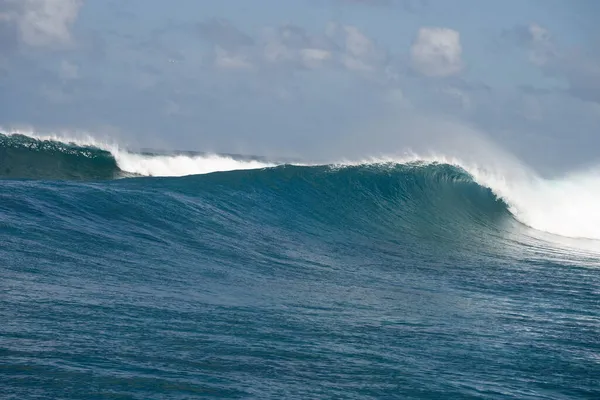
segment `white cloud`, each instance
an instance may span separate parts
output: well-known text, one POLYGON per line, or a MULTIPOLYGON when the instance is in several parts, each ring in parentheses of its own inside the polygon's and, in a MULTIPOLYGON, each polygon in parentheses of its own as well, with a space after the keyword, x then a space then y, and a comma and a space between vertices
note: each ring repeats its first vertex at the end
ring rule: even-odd
POLYGON ((411 57, 412 67, 421 74, 432 77, 443 77, 457 74, 463 69, 464 65, 462 58, 462 49, 459 32, 447 28, 425 27, 419 30, 417 37, 411 48, 411 57))
POLYGON ((350 25, 339 25, 335 23, 329 23, 326 30, 326 35, 341 49, 338 55, 341 65, 348 70, 359 71, 372 71, 384 69, 386 60, 385 53, 377 47, 375 43, 362 32, 358 27, 350 25))
POLYGON ((292 68, 296 67, 314 69, 336 65, 345 69, 358 72, 384 70, 386 61, 386 54, 368 37, 357 27, 350 25, 342 25, 335 23, 329 23, 324 32, 315 34, 308 33, 302 28, 290 25, 285 25, 275 29, 271 28, 266 30, 262 51, 263 60, 272 65, 284 65, 292 68))
POLYGON ((345 43, 347 52, 351 55, 357 57, 365 57, 369 55, 375 51, 373 42, 362 33, 357 27, 353 26, 344 26, 343 29, 346 35, 345 43))
POLYGON ((230 52, 216 45, 215 54, 215 66, 220 69, 231 69, 238 70, 251 69, 253 66, 252 62, 244 55, 240 53, 236 53, 230 52))
POLYGON ((555 40, 549 30, 537 24, 533 23, 525 27, 518 26, 508 33, 514 38, 518 44, 526 49, 529 61, 549 75, 560 79, 564 79, 568 86, 568 93, 583 100, 600 103, 600 58, 596 51, 585 52, 580 49, 569 49, 559 45, 555 40))
POLYGON ((371 74, 379 72, 386 76, 390 76, 387 53, 356 26, 329 23, 323 31, 313 33, 292 24, 285 24, 275 27, 264 27, 261 37, 255 39, 241 31, 226 20, 213 20, 199 25, 201 37, 214 45, 215 50, 212 56, 212 64, 219 69, 252 69, 257 70, 276 68, 280 71, 312 70, 335 67, 363 74, 371 74))
POLYGON ((70 44, 72 40, 71 33, 71 28, 77 17, 83 0, 5 0, 0 3, 2 12, 0 14, 0 22, 14 25, 18 32, 20 40, 23 44, 34 47, 64 46, 70 44))
POLYGON ((374 43, 368 38, 355 26, 344 26, 343 30, 346 36, 345 41, 346 54, 342 56, 343 64, 347 69, 354 70, 369 70, 373 69, 372 64, 377 52, 374 43))
POLYGON ((311 48, 300 49, 300 55, 302 59, 304 65, 309 68, 317 68, 323 65, 327 60, 331 59, 331 53, 327 50, 311 48))
POLYGON ((297 67, 313 69, 324 67, 333 57, 331 50, 331 45, 320 39, 319 37, 310 35, 301 28, 291 25, 285 25, 275 29, 271 28, 265 30, 265 35, 262 54, 266 62, 272 65, 286 65, 290 67, 297 67))
POLYGON ((264 47, 263 55, 266 61, 270 63, 274 63, 287 62, 294 58, 294 52, 290 48, 280 41, 276 39, 269 39, 264 47))

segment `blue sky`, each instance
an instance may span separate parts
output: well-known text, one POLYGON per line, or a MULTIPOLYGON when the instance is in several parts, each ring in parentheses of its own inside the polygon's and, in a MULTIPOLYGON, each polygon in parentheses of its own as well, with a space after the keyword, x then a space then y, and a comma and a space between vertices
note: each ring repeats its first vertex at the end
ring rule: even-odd
POLYGON ((109 136, 134 147, 153 147, 307 157, 349 157, 449 142, 461 129, 480 132, 532 164, 546 167, 592 163, 598 155, 600 116, 600 29, 594 21, 600 13, 600 2, 581 0, 478 1, 474 0, 264 0, 260 1, 132 0, 128 2, 99 0, 0 0, 0 127, 30 126, 40 131, 86 131, 98 136, 109 136), (431 121, 451 121, 457 132, 443 132, 448 126, 431 121))

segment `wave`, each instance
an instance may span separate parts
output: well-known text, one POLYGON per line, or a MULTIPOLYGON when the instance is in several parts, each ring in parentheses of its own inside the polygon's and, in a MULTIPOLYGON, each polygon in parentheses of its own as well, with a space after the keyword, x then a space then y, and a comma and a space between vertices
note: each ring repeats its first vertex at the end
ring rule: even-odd
MULTIPOLYGON (((600 208, 595 204, 600 195, 600 172, 595 170, 569 175, 556 179, 543 179, 523 165, 491 165, 483 166, 456 158, 439 155, 420 156, 413 154, 403 156, 340 162, 319 166, 307 164, 295 167, 307 174, 315 173, 320 168, 330 171, 351 171, 355 174, 364 174, 368 171, 379 171, 368 179, 376 180, 381 176, 389 176, 390 171, 404 171, 402 175, 395 175, 399 181, 416 179, 414 175, 406 175, 406 171, 420 171, 420 185, 412 190, 421 190, 424 185, 436 185, 438 189, 450 187, 466 191, 464 182, 469 182, 470 191, 477 187, 483 190, 504 206, 507 213, 521 223, 540 231, 571 238, 600 239, 600 208)), ((67 140, 58 137, 15 134, 0 134, 0 178, 19 178, 61 180, 102 180, 129 177, 152 176, 173 177, 239 170, 260 170, 282 164, 261 159, 212 154, 187 153, 165 154, 134 152, 123 149, 116 145, 100 143, 92 138, 85 139, 67 140)), ((446 201, 444 211, 450 213, 466 212, 462 207, 473 203, 473 199, 445 191, 435 194, 446 201), (450 202, 448 196, 454 196, 450 202)), ((249 173, 272 177, 268 170, 249 173)), ((405 190, 403 196, 415 198, 416 193, 405 190)))
POLYGON ((0 134, 0 178, 50 179, 59 180, 99 180, 138 176, 180 176, 233 170, 263 168, 275 165, 255 159, 213 154, 192 154, 174 153, 170 154, 138 153, 122 149, 118 145, 101 143, 92 138, 78 139, 66 139, 54 136, 31 136, 18 133, 10 134, 0 134))

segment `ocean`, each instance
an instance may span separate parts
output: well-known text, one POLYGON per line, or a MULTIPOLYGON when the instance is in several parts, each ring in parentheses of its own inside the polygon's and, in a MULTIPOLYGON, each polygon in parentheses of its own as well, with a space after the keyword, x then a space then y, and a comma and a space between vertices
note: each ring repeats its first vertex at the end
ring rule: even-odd
POLYGON ((325 164, 281 164, 262 159, 210 154, 163 154, 127 151, 110 146, 23 135, 0 135, 0 399, 188 399, 192 398, 327 399, 600 399, 600 222, 597 197, 600 174, 578 174, 555 180, 522 176, 441 157, 431 157, 325 164))

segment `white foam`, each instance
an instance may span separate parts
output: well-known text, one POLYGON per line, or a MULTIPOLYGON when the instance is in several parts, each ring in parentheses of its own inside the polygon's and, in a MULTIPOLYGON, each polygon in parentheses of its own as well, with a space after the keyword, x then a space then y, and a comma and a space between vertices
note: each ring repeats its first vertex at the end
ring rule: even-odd
POLYGON ((513 182, 500 187, 483 179, 481 183, 489 187, 506 201, 515 217, 527 225, 535 229, 567 237, 581 238, 600 239, 600 209, 599 205, 600 193, 600 175, 598 171, 591 170, 586 172, 580 172, 555 179, 543 179, 539 177, 533 177, 529 180, 524 182, 513 182))
POLYGON ((458 161, 453 164, 458 165, 471 174, 476 182, 483 186, 489 187, 494 193, 508 204, 510 210, 519 221, 537 230, 567 237, 577 238, 600 239, 600 170, 596 168, 572 173, 550 179, 542 177, 527 168, 520 170, 483 167, 458 161))
POLYGON ((113 150, 113 154, 120 169, 132 173, 148 176, 180 176, 211 173, 211 172, 254 169, 264 168, 274 166, 274 164, 262 162, 254 160, 241 160, 219 155, 147 155, 118 150, 113 150))

